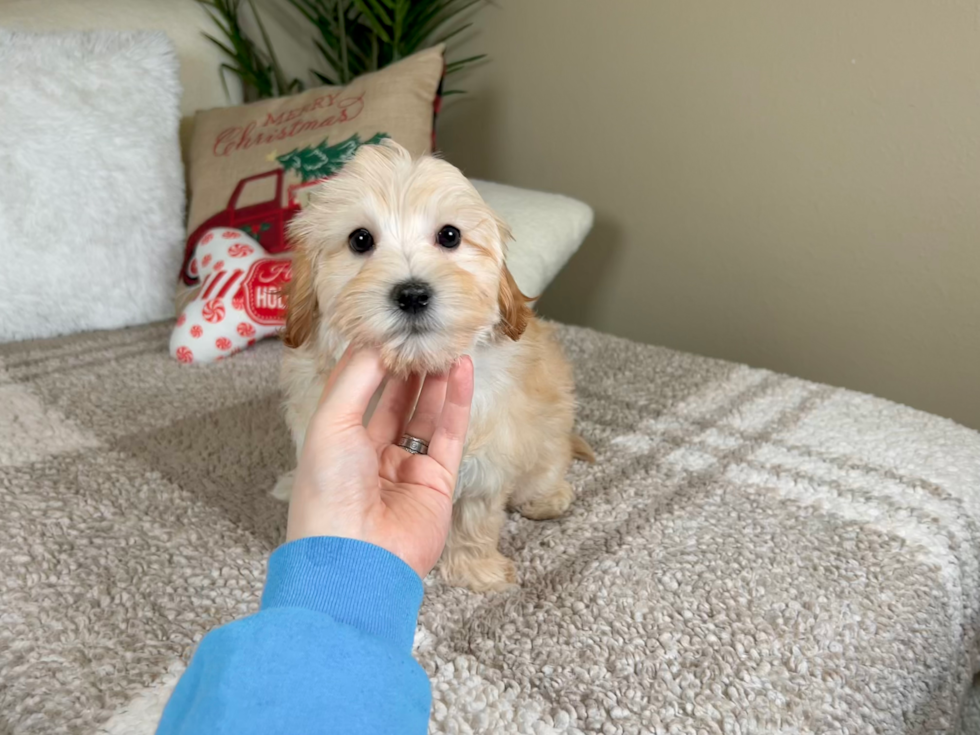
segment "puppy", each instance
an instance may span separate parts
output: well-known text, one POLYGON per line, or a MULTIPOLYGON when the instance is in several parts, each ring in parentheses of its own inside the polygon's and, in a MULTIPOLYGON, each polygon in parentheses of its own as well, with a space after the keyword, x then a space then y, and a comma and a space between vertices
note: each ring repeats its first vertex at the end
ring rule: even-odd
MULTIPOLYGON (((552 334, 552 328, 537 320, 504 263, 509 231, 460 172, 447 162, 429 156, 415 160, 398 144, 363 146, 338 175, 318 186, 305 210, 292 222, 293 277, 286 291, 288 309, 282 375, 286 419, 298 451, 330 370, 350 342, 379 347, 388 371, 398 375, 446 371, 461 354, 470 354, 475 366, 475 387, 466 447, 454 498, 452 531, 440 567, 446 581, 479 591, 504 589, 516 582, 515 565, 497 549, 507 506, 532 519, 556 518, 567 509, 575 496, 564 476, 574 455, 592 460, 588 445, 573 433, 574 400, 572 372, 552 334)), ((288 498, 292 477, 286 476, 278 483, 275 495, 288 498)))

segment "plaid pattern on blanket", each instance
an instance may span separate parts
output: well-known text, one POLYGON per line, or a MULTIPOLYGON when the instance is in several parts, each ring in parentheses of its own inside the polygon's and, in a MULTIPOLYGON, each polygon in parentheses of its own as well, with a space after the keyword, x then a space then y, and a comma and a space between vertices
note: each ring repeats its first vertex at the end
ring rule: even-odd
MULTIPOLYGON (((501 548, 516 561, 522 588, 514 594, 476 595, 429 576, 415 651, 433 681, 433 733, 980 733, 976 687, 980 606, 980 435, 941 419, 863 395, 563 326, 559 334, 577 372, 580 429, 600 455, 597 465, 574 464, 571 480, 579 496, 565 518, 537 523, 512 515, 501 548)), ((205 631, 257 609, 267 555, 282 538, 286 508, 268 495, 276 479, 291 463, 292 449, 278 408, 279 343, 269 341, 218 365, 188 369, 167 357, 168 324, 0 347, 0 733, 150 733, 174 682, 205 631)))

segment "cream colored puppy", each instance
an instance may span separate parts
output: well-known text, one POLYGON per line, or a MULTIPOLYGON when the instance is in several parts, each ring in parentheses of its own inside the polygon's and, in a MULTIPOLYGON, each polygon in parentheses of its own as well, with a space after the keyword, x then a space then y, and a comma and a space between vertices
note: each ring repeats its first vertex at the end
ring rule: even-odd
MULTIPOLYGON (((452 531, 440 565, 443 576, 450 582, 477 590, 499 590, 515 583, 515 565, 498 551, 499 534, 509 505, 531 519, 554 518, 567 510, 574 493, 564 476, 574 455, 592 460, 591 449, 573 433, 574 403, 572 372, 548 326, 537 320, 504 264, 509 231, 460 172, 447 162, 429 156, 416 160, 394 142, 362 147, 341 173, 318 187, 290 229, 294 245, 293 277, 287 291, 288 311, 282 377, 287 421, 298 451, 330 370, 350 342, 378 347, 391 374, 402 376, 445 372, 460 355, 469 353, 475 365, 475 389, 465 453, 455 492, 452 531)), ((277 486, 276 496, 287 498, 292 478, 287 475, 277 486)), ((409 430, 427 440, 424 415, 409 430)))

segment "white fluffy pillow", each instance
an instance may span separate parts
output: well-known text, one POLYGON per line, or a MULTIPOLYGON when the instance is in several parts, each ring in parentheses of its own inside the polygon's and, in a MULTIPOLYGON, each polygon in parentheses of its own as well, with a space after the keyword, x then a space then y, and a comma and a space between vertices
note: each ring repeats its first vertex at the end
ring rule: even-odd
POLYGON ((173 274, 179 269, 182 249, 184 192, 178 136, 180 87, 176 54, 166 35, 159 32, 104 32, 33 34, 0 30, 0 117, 4 134, 0 138, 0 341, 51 336, 89 329, 113 328, 167 318, 173 315, 173 274))
POLYGON ((593 221, 593 211, 589 206, 577 200, 560 195, 523 189, 496 183, 471 180, 487 204, 511 227, 515 242, 510 243, 507 262, 517 284, 526 295, 534 298, 538 297, 580 246, 591 228, 593 221))

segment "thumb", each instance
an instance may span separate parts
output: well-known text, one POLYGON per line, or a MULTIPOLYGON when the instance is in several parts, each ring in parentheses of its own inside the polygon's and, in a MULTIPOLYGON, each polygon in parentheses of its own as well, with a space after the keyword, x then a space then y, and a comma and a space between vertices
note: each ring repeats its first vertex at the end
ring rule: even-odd
POLYGON ((324 404, 323 410, 335 419, 347 419, 360 423, 374 394, 385 378, 385 371, 379 352, 371 347, 352 353, 346 364, 339 365, 334 384, 331 388, 324 404))

